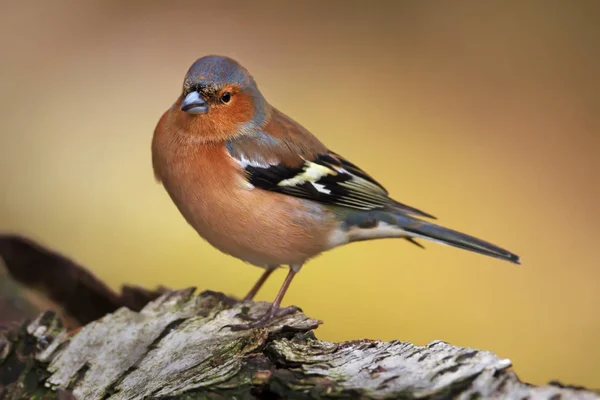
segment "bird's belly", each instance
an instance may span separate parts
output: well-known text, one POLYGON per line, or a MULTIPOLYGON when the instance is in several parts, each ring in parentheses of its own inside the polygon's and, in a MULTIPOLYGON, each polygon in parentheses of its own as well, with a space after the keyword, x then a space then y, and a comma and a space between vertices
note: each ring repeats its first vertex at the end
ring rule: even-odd
POLYGON ((165 187, 180 211, 187 221, 203 238, 220 251, 258 266, 300 264, 326 250, 330 233, 339 224, 332 214, 318 204, 288 196, 246 187, 237 182, 234 184, 212 185, 210 190, 203 189, 203 184, 181 184, 171 188, 167 182, 165 187))

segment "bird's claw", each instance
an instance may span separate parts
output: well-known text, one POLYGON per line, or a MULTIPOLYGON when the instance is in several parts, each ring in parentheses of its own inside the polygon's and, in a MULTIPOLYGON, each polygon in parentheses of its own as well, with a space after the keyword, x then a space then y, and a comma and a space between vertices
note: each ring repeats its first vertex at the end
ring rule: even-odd
POLYGON ((272 314, 271 320, 273 319, 293 314, 297 311, 301 311, 299 307, 293 306, 288 306, 290 307, 276 309, 274 313, 268 311, 264 314, 260 316, 254 316, 244 313, 237 314, 236 316, 241 319, 247 321, 257 321, 262 319, 272 314))
POLYGON ((262 315, 257 317, 246 314, 239 314, 237 315, 239 318, 250 322, 246 324, 227 325, 222 328, 229 327, 233 331, 238 331, 250 329, 263 328, 267 326, 274 320, 294 313, 302 310, 295 306, 290 306, 283 308, 269 309, 266 313, 262 315))

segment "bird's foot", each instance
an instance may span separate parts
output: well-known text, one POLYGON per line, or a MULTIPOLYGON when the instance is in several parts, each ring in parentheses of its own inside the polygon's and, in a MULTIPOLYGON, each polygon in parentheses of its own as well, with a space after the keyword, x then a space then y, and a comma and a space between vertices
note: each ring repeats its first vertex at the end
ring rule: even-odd
POLYGON ((257 317, 245 314, 238 314, 238 317, 247 321, 252 321, 246 324, 227 325, 231 330, 236 331, 259 328, 263 328, 270 324, 273 320, 289 315, 301 310, 295 306, 291 306, 283 308, 278 308, 271 306, 266 313, 262 315, 257 317))
POLYGON ((250 321, 256 321, 261 320, 269 316, 273 319, 293 314, 297 311, 301 311, 299 307, 293 306, 282 308, 275 308, 271 307, 266 313, 260 316, 254 316, 247 314, 239 314, 236 316, 243 320, 250 321))

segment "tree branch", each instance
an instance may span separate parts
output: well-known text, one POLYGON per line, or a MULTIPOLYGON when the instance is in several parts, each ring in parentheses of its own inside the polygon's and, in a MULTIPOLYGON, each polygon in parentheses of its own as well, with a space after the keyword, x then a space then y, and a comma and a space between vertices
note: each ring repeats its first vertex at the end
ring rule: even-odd
POLYGON ((124 306, 84 326, 75 334, 68 332, 55 312, 45 312, 31 322, 22 324, 20 328, 0 331, 0 399, 69 399, 104 400, 147 399, 347 399, 484 399, 491 398, 524 399, 600 399, 600 394, 589 390, 552 384, 538 387, 521 382, 510 369, 511 363, 489 352, 453 346, 439 340, 423 346, 398 341, 386 342, 365 340, 337 343, 318 340, 312 331, 321 323, 299 312, 275 321, 269 328, 233 332, 226 325, 240 323, 239 314, 264 312, 269 303, 241 302, 219 293, 205 292, 198 295, 191 289, 166 292, 137 311, 124 306))

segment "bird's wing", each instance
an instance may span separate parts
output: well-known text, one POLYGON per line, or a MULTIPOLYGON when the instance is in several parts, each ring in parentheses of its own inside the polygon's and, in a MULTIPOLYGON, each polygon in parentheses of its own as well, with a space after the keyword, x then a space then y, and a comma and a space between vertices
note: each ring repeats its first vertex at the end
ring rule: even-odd
POLYGON ((389 197, 386 189, 363 170, 341 156, 330 151, 311 134, 284 114, 277 112, 263 131, 251 136, 244 136, 230 140, 227 144, 228 153, 244 168, 249 183, 258 188, 327 204, 362 210, 392 209, 409 214, 432 218, 430 214, 397 202, 389 197))

